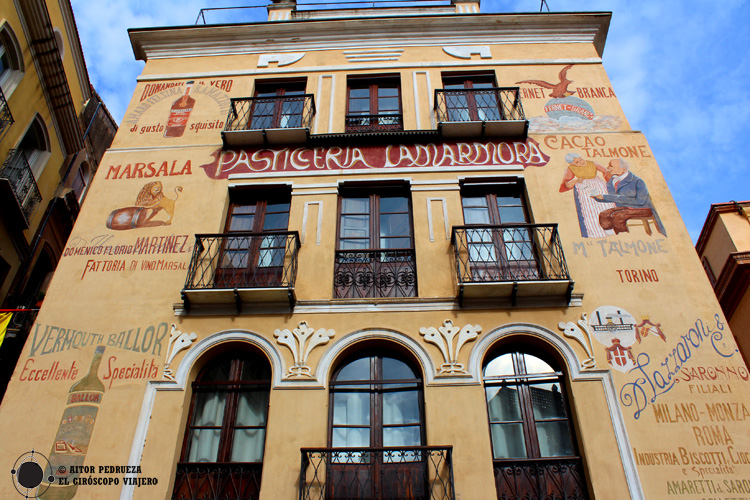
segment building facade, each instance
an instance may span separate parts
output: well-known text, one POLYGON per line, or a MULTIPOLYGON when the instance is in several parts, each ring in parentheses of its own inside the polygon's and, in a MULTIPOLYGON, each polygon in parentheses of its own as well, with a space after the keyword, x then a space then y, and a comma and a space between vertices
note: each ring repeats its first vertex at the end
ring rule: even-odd
POLYGON ((0 440, 17 461, 0 491, 8 498, 23 490, 44 498, 430 499, 551 498, 580 499, 749 498, 748 372, 644 135, 629 126, 601 62, 610 13, 479 14, 479 3, 456 1, 444 7, 305 11, 286 1, 269 6, 269 22, 129 30, 135 56, 146 62, 124 120, 98 171, 0 409, 0 440), (21 478, 22 467, 40 472, 38 482, 21 478))
POLYGON ((712 204, 696 245, 696 250, 729 324, 739 348, 746 362, 750 357, 750 295, 747 290, 750 285, 750 201, 712 204))
POLYGON ((0 399, 4 392, 50 281, 52 273, 61 257, 74 222, 102 157, 118 129, 90 83, 69 1, 49 2, 38 0, 0 1, 0 157, 3 161, 0 172, 0 310, 12 313, 4 337, 0 339, 0 399))

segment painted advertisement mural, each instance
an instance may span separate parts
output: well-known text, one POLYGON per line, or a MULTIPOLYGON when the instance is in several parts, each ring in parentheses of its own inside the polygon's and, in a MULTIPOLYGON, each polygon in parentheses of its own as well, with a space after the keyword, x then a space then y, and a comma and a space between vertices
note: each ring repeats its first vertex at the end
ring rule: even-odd
POLYGON ((616 101, 616 96, 611 87, 600 87, 578 86, 567 76, 578 73, 576 68, 571 64, 561 68, 556 81, 546 81, 539 79, 527 79, 515 82, 518 85, 524 85, 520 90, 526 112, 530 123, 529 129, 531 133, 547 132, 591 132, 613 130, 619 129, 623 124, 623 120, 618 116, 597 114, 592 103, 608 100, 616 101), (530 109, 536 108, 535 104, 538 99, 544 101, 543 108, 544 115, 531 116, 530 109))

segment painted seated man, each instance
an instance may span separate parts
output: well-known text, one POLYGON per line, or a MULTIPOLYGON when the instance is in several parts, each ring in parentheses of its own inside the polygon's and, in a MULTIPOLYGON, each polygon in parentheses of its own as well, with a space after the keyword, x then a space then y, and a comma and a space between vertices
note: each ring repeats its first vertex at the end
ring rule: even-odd
POLYGON ((629 171, 629 164, 623 159, 614 159, 609 162, 607 169, 611 176, 607 183, 607 194, 591 197, 598 202, 615 203, 615 208, 610 208, 599 213, 599 222, 603 229, 612 229, 615 233, 628 232, 627 221, 631 219, 653 218, 657 231, 666 236, 665 228, 652 204, 648 190, 644 181, 629 171))

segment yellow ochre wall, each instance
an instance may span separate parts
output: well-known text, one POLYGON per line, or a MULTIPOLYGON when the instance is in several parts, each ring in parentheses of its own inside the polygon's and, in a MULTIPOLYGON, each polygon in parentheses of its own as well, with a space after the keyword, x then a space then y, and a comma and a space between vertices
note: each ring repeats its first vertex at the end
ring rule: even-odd
MULTIPOLYGON (((343 133, 347 76, 366 72, 349 64, 339 49, 312 51, 288 66, 257 69, 258 54, 148 60, 113 146, 103 159, 0 410, 0 440, 8 456, 51 449, 70 387, 87 373, 96 345, 106 346, 99 374, 106 388, 84 464, 88 465, 132 465, 133 452, 144 477, 158 478, 158 484, 136 488, 132 499, 167 498, 185 435, 191 381, 206 358, 182 367, 186 355, 218 334, 235 334, 274 352, 287 370, 294 362, 290 350, 276 342, 274 331, 297 328, 302 323, 336 332, 329 342, 313 349, 307 362, 316 377, 296 385, 277 369, 270 397, 261 499, 297 499, 301 447, 326 447, 328 427, 328 380, 339 356, 327 361, 328 372, 317 371, 327 353, 339 353, 351 336, 391 343, 412 354, 423 369, 427 445, 453 445, 456 499, 485 499, 495 497, 486 403, 480 377, 482 357, 492 347, 481 339, 513 336, 547 341, 563 363, 578 444, 592 498, 617 500, 625 498, 750 498, 750 454, 748 374, 645 136, 631 130, 600 62, 574 62, 567 72, 571 90, 593 110, 592 117, 571 122, 548 115, 549 90, 524 80, 554 82, 567 64, 548 61, 597 59, 593 45, 561 44, 491 44, 493 60, 531 61, 505 65, 475 64, 471 72, 493 72, 500 87, 518 86, 530 128, 528 141, 505 137, 457 139, 458 144, 504 143, 515 159, 506 164, 384 168, 293 168, 250 172, 239 165, 231 178, 214 178, 230 98, 252 96, 258 79, 307 76, 307 92, 315 95, 317 114, 310 133, 343 133), (523 177, 532 221, 557 224, 574 288, 571 305, 459 307, 452 242, 444 227, 463 225, 459 178, 493 180, 523 177), (278 313, 250 304, 244 314, 229 313, 183 314, 181 296, 196 234, 223 231, 230 185, 292 183, 289 230, 302 234, 294 311, 278 313), (381 181, 404 178, 410 180, 419 298, 411 301, 336 301, 332 298, 338 181, 381 181), (631 171, 645 182, 666 234, 631 223, 629 232, 588 239, 581 233, 573 191, 559 192, 569 152, 605 167, 613 159, 627 159, 631 171), (457 326, 478 325, 482 332, 457 355, 466 372, 461 378, 437 376, 444 355, 420 333, 420 328, 441 327, 447 319, 457 326), (106 220, 114 210, 133 206, 143 187, 158 180, 168 201, 155 220, 163 224, 127 230, 107 229, 106 220), (622 370, 607 362, 606 335, 594 335, 597 319, 616 312, 635 324, 628 345, 634 361, 622 370), (172 103, 182 95, 185 81, 195 80, 191 95, 197 100, 182 138, 164 138, 164 126, 172 103), (176 374, 188 371, 181 387, 163 379, 172 330, 197 335, 190 349, 179 352, 169 368, 176 374), (573 330, 593 332, 580 343, 562 332, 567 322, 573 330), (132 444, 145 438, 142 451, 132 444)), ((370 73, 400 75, 405 129, 435 129, 432 102, 442 74, 462 70, 456 59, 438 47, 405 47, 397 68, 384 63, 370 73)), ((121 486, 80 486, 76 498, 120 499, 121 486)), ((16 494, 10 480, 0 484, 0 496, 11 498, 16 494)), ((393 137, 391 155, 400 155, 399 138, 393 137)))

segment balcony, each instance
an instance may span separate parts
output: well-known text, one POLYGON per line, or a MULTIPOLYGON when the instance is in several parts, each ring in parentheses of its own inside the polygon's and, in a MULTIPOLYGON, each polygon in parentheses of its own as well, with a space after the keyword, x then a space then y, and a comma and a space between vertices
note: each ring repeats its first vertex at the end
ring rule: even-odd
POLYGON ((416 261, 415 252, 412 248, 401 250, 339 250, 335 252, 334 275, 334 298, 382 298, 417 297, 416 261))
POLYGON ((258 500, 261 482, 262 463, 178 463, 174 488, 171 500, 258 500))
POLYGON ((516 305, 517 298, 562 298, 569 303, 573 289, 556 224, 507 224, 503 225, 488 225, 454 226, 452 236, 458 285, 458 296, 461 303, 466 299, 483 300, 510 299, 511 305, 516 305))
POLYGON ((3 92, 0 87, 0 139, 2 139, 9 128, 14 122, 11 112, 3 92))
POLYGON ((356 114, 358 115, 346 115, 345 120, 345 133, 377 133, 398 132, 403 130, 403 114, 389 114, 367 115, 356 114))
POLYGON ((570 459, 529 459, 496 460, 493 465, 498 500, 533 499, 580 500, 589 500, 583 471, 583 467, 580 457, 570 459))
POLYGON ((186 309, 195 304, 211 305, 233 303, 239 313, 243 303, 286 304, 292 309, 296 300, 294 290, 300 245, 299 234, 295 231, 276 231, 272 232, 235 232, 228 234, 196 234, 196 240, 182 296, 186 309))
POLYGON ((0 171, 0 206, 4 215, 14 225, 24 230, 29 228, 31 216, 42 198, 38 188, 32 171, 25 155, 21 149, 11 149, 0 171))
POLYGON ((443 137, 471 137, 526 136, 528 131, 528 122, 525 117, 519 95, 519 88, 488 88, 447 90, 443 89, 436 89, 434 106, 440 131, 443 137))
POLYGON ((411 447, 407 448, 336 448, 302 449, 302 460, 299 484, 299 500, 349 500, 356 499, 379 500, 455 500, 455 494, 453 484, 452 447, 411 447))
POLYGON ((315 110, 314 98, 312 94, 254 98, 235 98, 231 99, 230 109, 222 135, 225 147, 263 145, 301 144, 307 141, 315 110))

